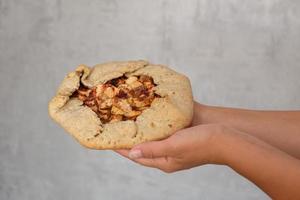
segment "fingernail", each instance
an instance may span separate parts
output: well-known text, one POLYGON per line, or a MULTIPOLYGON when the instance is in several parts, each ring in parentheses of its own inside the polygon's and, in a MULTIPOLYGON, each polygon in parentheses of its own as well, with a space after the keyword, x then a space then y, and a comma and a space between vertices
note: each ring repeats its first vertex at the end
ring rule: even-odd
POLYGON ((135 150, 131 150, 128 155, 130 159, 137 159, 142 157, 142 153, 141 150, 137 150, 139 149, 135 150))

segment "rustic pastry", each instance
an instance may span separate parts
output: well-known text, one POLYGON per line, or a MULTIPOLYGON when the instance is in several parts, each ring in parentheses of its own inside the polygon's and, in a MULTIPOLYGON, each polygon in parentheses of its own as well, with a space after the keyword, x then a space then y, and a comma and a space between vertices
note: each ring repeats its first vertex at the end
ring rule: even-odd
POLYGON ((86 147, 94 149, 113 149, 130 148, 134 145, 142 142, 162 139, 169 136, 178 130, 188 126, 191 122, 193 114, 193 98, 190 83, 187 77, 172 70, 165 66, 151 64, 146 61, 111 62, 97 65, 92 68, 84 65, 78 66, 75 71, 68 74, 59 87, 56 95, 49 103, 48 107, 50 116, 68 132, 80 143, 86 147))

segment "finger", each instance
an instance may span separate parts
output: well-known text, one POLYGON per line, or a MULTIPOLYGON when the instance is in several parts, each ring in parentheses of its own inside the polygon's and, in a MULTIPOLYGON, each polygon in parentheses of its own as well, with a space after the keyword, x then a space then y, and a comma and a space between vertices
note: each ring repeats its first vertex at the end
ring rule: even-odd
POLYGON ((124 157, 129 158, 128 153, 129 155, 129 150, 125 149, 121 149, 119 150, 115 150, 115 152, 124 157))
POLYGON ((167 139, 165 140, 148 142, 136 145, 136 146, 131 149, 128 155, 131 159, 146 158, 154 158, 168 156, 169 150, 170 150, 169 146, 170 146, 168 141, 167 139))
POLYGON ((142 158, 134 160, 134 162, 135 162, 144 166, 150 167, 153 168, 157 168, 163 170, 163 171, 169 167, 168 159, 165 157, 161 157, 157 158, 150 159, 146 158, 142 158))

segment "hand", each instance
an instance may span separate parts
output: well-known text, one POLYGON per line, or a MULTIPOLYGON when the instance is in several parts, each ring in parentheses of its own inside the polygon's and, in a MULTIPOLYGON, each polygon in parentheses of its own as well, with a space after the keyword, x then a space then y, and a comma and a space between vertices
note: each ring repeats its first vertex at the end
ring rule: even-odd
POLYGON ((202 124, 203 124, 203 116, 202 116, 204 111, 202 110, 204 110, 203 107, 205 107, 205 106, 201 104, 196 101, 194 101, 193 112, 193 119, 191 125, 192 126, 196 126, 202 124))
POLYGON ((216 142, 218 134, 222 134, 226 128, 220 125, 201 125, 181 130, 164 140, 148 142, 137 145, 130 150, 117 150, 116 152, 142 165, 159 169, 165 172, 169 173, 184 169, 188 169, 197 166, 207 164, 221 164, 218 157, 219 155, 217 146, 218 142, 216 142))

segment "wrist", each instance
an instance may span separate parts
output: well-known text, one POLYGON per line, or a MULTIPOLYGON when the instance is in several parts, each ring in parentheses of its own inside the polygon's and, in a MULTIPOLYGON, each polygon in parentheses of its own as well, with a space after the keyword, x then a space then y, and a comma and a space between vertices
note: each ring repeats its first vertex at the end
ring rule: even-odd
POLYGON ((199 102, 194 102, 194 110, 193 123, 192 121, 193 126, 203 124, 207 124, 206 119, 207 113, 208 115, 209 106, 207 106, 203 104, 197 103, 199 102))
POLYGON ((230 166, 231 159, 235 152, 238 152, 240 147, 239 146, 241 143, 241 137, 239 132, 235 130, 222 125, 217 125, 217 129, 215 132, 211 142, 212 152, 212 164, 215 164, 226 165, 230 166))
POLYGON ((245 155, 247 155, 252 152, 251 149, 254 146, 264 146, 264 144, 261 144, 257 139, 252 136, 234 129, 226 127, 222 132, 221 134, 218 134, 218 143, 216 146, 217 156, 219 163, 219 164, 226 165, 232 168, 233 168, 234 165, 239 164, 245 159, 245 155))

